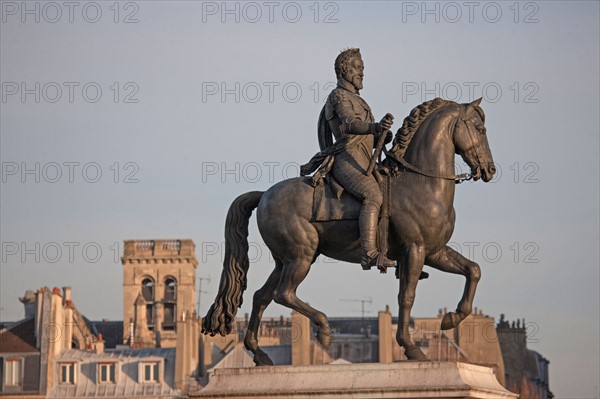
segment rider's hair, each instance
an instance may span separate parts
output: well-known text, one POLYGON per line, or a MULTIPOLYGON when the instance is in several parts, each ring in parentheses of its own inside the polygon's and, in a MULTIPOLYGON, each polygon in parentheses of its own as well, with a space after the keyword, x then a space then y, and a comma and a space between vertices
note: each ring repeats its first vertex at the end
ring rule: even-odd
POLYGON ((342 74, 342 73, 346 72, 350 62, 354 57, 361 57, 360 50, 357 48, 350 48, 342 51, 336 58, 334 66, 336 75, 339 78, 342 74))

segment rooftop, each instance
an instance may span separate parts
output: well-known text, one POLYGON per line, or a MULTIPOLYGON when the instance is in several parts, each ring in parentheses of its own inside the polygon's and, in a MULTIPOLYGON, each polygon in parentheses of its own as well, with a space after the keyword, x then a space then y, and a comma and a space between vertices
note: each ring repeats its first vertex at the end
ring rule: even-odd
POLYGON ((65 350, 58 358, 57 362, 74 361, 78 363, 79 372, 75 384, 69 385, 60 384, 52 388, 48 393, 48 398, 62 398, 103 397, 132 398, 136 397, 153 398, 165 398, 178 397, 180 392, 174 388, 175 360, 175 348, 152 348, 134 349, 127 347, 122 347, 112 350, 107 350, 101 353, 74 349, 65 350), (138 376, 140 361, 164 360, 164 376, 162 381, 158 383, 141 383, 138 376), (115 361, 118 365, 117 378, 116 384, 105 384, 97 383, 97 362, 115 361))

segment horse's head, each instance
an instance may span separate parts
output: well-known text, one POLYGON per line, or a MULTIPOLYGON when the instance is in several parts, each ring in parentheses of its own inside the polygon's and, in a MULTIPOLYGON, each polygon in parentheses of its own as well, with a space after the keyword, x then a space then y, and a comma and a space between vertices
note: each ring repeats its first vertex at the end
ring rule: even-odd
POLYGON ((485 117, 484 113, 480 106, 481 98, 470 103, 461 105, 462 109, 454 130, 453 139, 456 151, 471 168, 471 175, 475 181, 481 179, 485 182, 489 182, 493 177, 496 171, 488 141, 486 134, 486 129, 484 125, 485 117))

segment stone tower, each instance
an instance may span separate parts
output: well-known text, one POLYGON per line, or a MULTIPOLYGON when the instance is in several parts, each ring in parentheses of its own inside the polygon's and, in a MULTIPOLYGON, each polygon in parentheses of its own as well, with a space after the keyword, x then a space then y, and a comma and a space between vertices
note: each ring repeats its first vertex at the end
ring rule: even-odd
POLYGON ((195 270, 198 263, 195 257, 195 246, 192 240, 132 240, 124 241, 124 253, 122 258, 123 270, 123 314, 124 332, 123 336, 124 344, 145 347, 175 347, 177 322, 184 312, 189 315, 195 315, 195 270))

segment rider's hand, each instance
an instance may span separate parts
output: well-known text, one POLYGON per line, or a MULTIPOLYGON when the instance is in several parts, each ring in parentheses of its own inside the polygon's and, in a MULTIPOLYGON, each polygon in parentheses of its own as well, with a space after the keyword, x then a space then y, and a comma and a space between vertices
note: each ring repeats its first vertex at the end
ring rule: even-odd
POLYGON ((394 118, 392 114, 388 113, 381 119, 380 124, 382 131, 390 130, 393 124, 393 120, 394 118))

